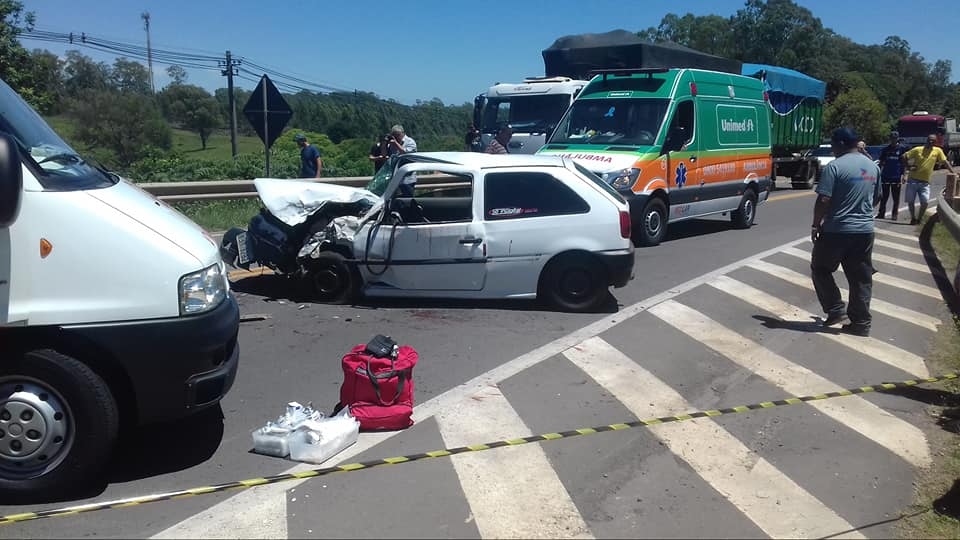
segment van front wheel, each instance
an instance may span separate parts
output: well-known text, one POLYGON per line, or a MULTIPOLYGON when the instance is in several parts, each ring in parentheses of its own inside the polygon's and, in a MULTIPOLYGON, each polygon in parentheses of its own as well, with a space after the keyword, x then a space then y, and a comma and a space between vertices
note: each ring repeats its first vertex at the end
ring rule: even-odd
POLYGON ((82 362, 51 350, 37 350, 7 359, 0 370, 0 491, 20 500, 61 495, 64 490, 82 488, 99 476, 113 449, 119 429, 119 415, 115 399, 103 379, 82 362))
POLYGON ((744 194, 738 208, 731 213, 731 218, 734 228, 741 229, 746 229, 752 226, 754 222, 756 210, 757 198, 756 192, 752 189, 747 189, 744 194))
POLYGON ((666 236, 667 222, 667 207, 661 198, 651 198, 644 207, 639 222, 635 228, 638 234, 638 241, 640 246, 654 246, 659 244, 666 236))

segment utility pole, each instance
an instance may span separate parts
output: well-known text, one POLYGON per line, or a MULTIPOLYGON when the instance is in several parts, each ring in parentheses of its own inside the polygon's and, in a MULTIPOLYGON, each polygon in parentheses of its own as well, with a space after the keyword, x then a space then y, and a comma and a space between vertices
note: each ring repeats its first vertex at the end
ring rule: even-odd
POLYGON ((225 53, 225 61, 219 63, 222 68, 221 74, 227 77, 228 91, 228 101, 231 142, 232 155, 235 159, 237 155, 237 138, 236 109, 234 91, 233 76, 239 74, 235 71, 237 66, 240 65, 241 61, 232 59, 231 51, 227 50, 225 53))
POLYGON ((154 75, 152 65, 152 50, 150 40, 150 16, 149 12, 142 12, 141 17, 144 21, 144 27, 146 31, 147 39, 148 71, 149 69, 151 92, 155 94, 154 75))

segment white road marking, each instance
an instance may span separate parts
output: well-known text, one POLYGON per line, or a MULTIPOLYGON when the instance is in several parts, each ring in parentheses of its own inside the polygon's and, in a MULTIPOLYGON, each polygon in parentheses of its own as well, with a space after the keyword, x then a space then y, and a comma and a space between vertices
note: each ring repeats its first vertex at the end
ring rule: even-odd
MULTIPOLYGON (((871 337, 863 337, 831 332, 826 330, 817 334, 858 352, 907 372, 916 377, 926 378, 930 375, 922 357, 871 337)), ((770 312, 782 320, 814 324, 814 314, 783 301, 761 290, 725 276, 720 276, 708 284, 713 287, 729 294, 760 309, 770 312)))
MULTIPOLYGON (((413 418, 417 422, 422 422, 491 384, 495 384, 544 361, 583 341, 606 331, 632 318, 659 303, 675 297, 757 260, 762 259, 809 240, 806 236, 719 268, 658 294, 624 308, 595 322, 522 355, 430 399, 415 407, 413 418)), ((296 488, 303 481, 290 481, 247 489, 168 528, 152 538, 203 538, 228 528, 234 538, 280 538, 286 535, 286 520, 282 518, 283 530, 266 531, 262 523, 268 518, 253 512, 237 512, 238 508, 256 508, 261 497, 285 499, 286 490, 296 488)), ((331 466, 343 463, 402 432, 362 433, 359 441, 322 465, 331 466)), ((290 473, 305 470, 313 466, 299 464, 284 472, 290 473)))
MULTIPOLYGON (((672 299, 650 309, 650 313, 660 318, 675 328, 739 365, 766 379, 793 396, 812 395, 841 390, 840 386, 727 328, 703 314, 672 299)), ((927 467, 931 461, 926 437, 923 431, 887 412, 859 396, 850 396, 842 399, 807 402, 812 406, 831 418, 891 451, 916 467, 927 467)))
POLYGON ((881 239, 875 238, 874 241, 874 245, 896 250, 908 253, 922 256, 923 252, 918 248, 907 246, 902 244, 881 239))
MULTIPOLYGON (((873 296, 870 306, 871 310, 927 329, 935 333, 942 321, 926 314, 890 303, 873 296)), ((748 267, 764 272, 799 286, 804 287, 812 291, 815 290, 811 278, 793 270, 764 261, 756 261, 748 265, 748 267)), ((845 298, 849 297, 849 291, 840 287, 841 295, 845 298)))
MULTIPOLYGON (((698 419, 675 424, 650 426, 649 430, 715 489, 772 538, 821 538, 854 528, 819 500, 748 448, 737 438, 711 419, 698 419)), ((695 408, 672 388, 601 339, 594 336, 563 354, 641 419, 691 412, 695 408)), ((845 538, 864 538, 859 532, 847 532, 845 538)))
MULTIPOLYGON (((482 538, 593 538, 590 530, 540 445, 529 444, 483 452, 462 454, 451 457, 465 496, 482 538)), ((533 434, 497 387, 491 386, 439 413, 436 417, 446 447, 451 448, 489 441, 516 438, 533 434)))
MULTIPOLYGON (((874 282, 888 285, 906 290, 939 300, 943 299, 938 289, 909 280, 904 279, 889 275, 882 272, 878 272, 872 276, 874 282)), ((789 248, 782 251, 786 254, 809 261, 811 256, 811 253, 795 248, 789 248)))
POLYGON ((876 234, 897 238, 910 241, 917 243, 919 240, 918 236, 910 235, 887 230, 877 227, 873 227, 876 234))

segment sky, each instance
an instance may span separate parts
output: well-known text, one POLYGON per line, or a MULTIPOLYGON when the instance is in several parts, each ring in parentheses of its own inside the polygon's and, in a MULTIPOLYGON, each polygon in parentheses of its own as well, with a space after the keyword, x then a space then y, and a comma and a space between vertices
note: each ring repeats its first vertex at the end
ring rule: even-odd
MULTIPOLYGON (((472 103, 474 97, 496 82, 520 82, 524 77, 543 75, 542 51, 560 37, 572 34, 604 32, 617 29, 636 31, 657 25, 667 13, 730 16, 744 6, 744 0, 665 1, 661 0, 570 0, 512 1, 414 0, 383 2, 327 0, 272 2, 246 0, 23 0, 26 10, 36 13, 36 30, 81 34, 143 46, 147 45, 142 12, 150 13, 150 36, 152 48, 217 57, 229 49, 233 56, 306 81, 342 90, 369 92, 407 105, 436 98, 449 105, 472 103)), ((881 44, 888 35, 898 35, 928 61, 950 60, 953 66, 952 81, 960 82, 960 1, 930 2, 928 8, 898 0, 873 0, 868 3, 833 0, 798 0, 828 27, 860 44, 881 44)), ((117 56, 74 45, 23 39, 26 48, 43 48, 60 55, 72 48, 109 64, 117 56)), ((188 81, 211 90, 226 86, 226 79, 212 60, 209 69, 188 69, 188 81)), ((234 82, 239 88, 252 89, 262 72, 243 64, 250 72, 234 82)), ((154 63, 154 83, 159 90, 169 82, 165 65, 154 63)))

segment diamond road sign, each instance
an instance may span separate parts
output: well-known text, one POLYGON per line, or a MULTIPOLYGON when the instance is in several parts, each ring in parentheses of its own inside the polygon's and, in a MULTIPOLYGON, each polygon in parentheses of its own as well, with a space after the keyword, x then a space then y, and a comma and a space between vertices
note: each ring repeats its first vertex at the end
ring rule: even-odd
POLYGON ((267 148, 271 147, 282 131, 292 116, 292 110, 272 81, 264 74, 242 111, 267 148))

